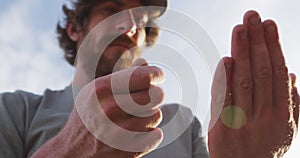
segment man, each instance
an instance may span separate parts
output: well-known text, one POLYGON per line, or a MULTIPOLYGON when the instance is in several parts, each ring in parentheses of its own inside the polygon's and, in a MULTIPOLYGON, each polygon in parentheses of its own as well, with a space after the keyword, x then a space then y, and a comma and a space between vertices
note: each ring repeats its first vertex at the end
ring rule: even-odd
MULTIPOLYGON (((146 23, 153 23, 153 20, 163 13, 165 9, 155 9, 150 12, 142 10, 130 10, 134 8, 144 6, 157 6, 166 7, 166 1, 115 0, 111 1, 93 0, 80 0, 74 3, 74 10, 63 7, 67 21, 65 27, 58 27, 60 44, 65 51, 67 60, 72 64, 76 65, 77 73, 71 86, 60 92, 46 91, 42 97, 20 91, 10 94, 2 94, 1 99, 1 120, 5 127, 0 133, 2 138, 1 145, 7 147, 0 149, 3 157, 126 157, 138 157, 148 153, 162 141, 162 132, 157 126, 161 121, 163 125, 173 118, 175 113, 190 119, 190 126, 179 135, 177 140, 166 146, 151 153, 145 157, 186 157, 208 157, 206 146, 203 138, 199 136, 200 124, 198 120, 192 117, 191 112, 177 105, 165 106, 160 110, 159 105, 163 99, 163 91, 158 87, 153 85, 154 80, 159 84, 163 79, 163 73, 156 67, 147 66, 146 62, 137 59, 135 64, 142 65, 133 72, 130 82, 130 92, 126 92, 127 84, 122 83, 126 75, 133 71, 129 67, 139 54, 134 50, 129 49, 145 43, 155 41, 158 32, 157 28, 144 28, 146 23), (118 36, 104 51, 94 74, 90 73, 90 69, 86 67, 92 53, 88 52, 75 54, 86 36, 98 23, 120 11, 126 11, 116 19, 116 25, 110 25, 100 38, 105 41, 105 37, 114 35, 118 36), (128 94, 140 105, 150 104, 149 108, 143 111, 144 117, 139 117, 127 113, 118 106, 114 97, 118 96, 123 104, 128 104, 128 94), (93 111, 88 108, 98 103, 93 103, 97 101, 105 113, 98 112, 95 120, 102 124, 96 128, 101 138, 92 131, 86 123, 85 116, 90 116, 93 111), (113 128, 114 126, 104 121, 106 116, 116 125, 135 134, 124 138, 121 130, 113 128), (114 78, 120 81, 118 90, 113 93, 110 82, 114 78), (120 56, 122 60, 118 70, 123 70, 111 74, 120 56), (77 87, 81 88, 77 96, 73 98, 72 87, 77 87), (155 95, 153 99, 148 94, 149 88, 155 95), (116 143, 107 143, 104 139, 108 141, 116 141, 116 143), (78 110, 80 105, 84 105, 82 110, 78 110), (128 56, 122 58, 127 52, 128 56), (90 79, 93 74, 95 79, 90 79), (162 110, 164 117, 162 121, 162 110)), ((177 130, 173 128, 174 134, 177 130)))
MULTIPOLYGON (((156 67, 148 66, 146 61, 136 59, 139 54, 130 48, 135 47, 147 42, 153 42, 157 34, 157 29, 139 27, 151 22, 165 10, 158 10, 150 15, 146 12, 135 13, 131 8, 143 6, 166 6, 166 1, 160 1, 118 0, 107 1, 93 0, 88 1, 80 0, 75 3, 75 11, 63 7, 68 19, 65 28, 59 28, 61 46, 65 50, 67 60, 78 69, 72 86, 79 89, 73 100, 71 86, 59 92, 46 91, 42 97, 19 91, 1 96, 1 122, 4 126, 0 132, 2 147, 0 151, 4 157, 136 157, 144 156, 149 157, 208 157, 204 139, 198 135, 201 129, 198 119, 192 118, 192 123, 181 136, 169 145, 151 152, 162 140, 162 132, 157 126, 162 120, 161 127, 171 120, 174 114, 178 111, 182 114, 183 118, 189 118, 192 112, 177 105, 168 105, 160 109, 159 105, 163 99, 163 91, 155 85, 161 83, 164 74, 156 67), (86 66, 91 54, 76 53, 87 35, 98 23, 120 11, 125 11, 114 25, 108 27, 107 34, 116 33, 120 35, 105 48, 94 74, 89 71, 86 66), (118 100, 130 107, 132 102, 127 100, 129 94, 138 105, 151 105, 142 110, 135 113, 144 113, 143 117, 129 114, 119 107, 118 100), (122 130, 117 129, 106 121, 106 117, 118 126, 130 131, 140 132, 123 141, 122 130), (129 89, 122 82, 130 73, 129 89), (116 147, 106 143, 111 140, 116 141, 116 145, 122 145, 116 147), (93 110, 94 105, 101 107, 103 111, 93 110), (95 124, 96 134, 90 126, 95 124), (147 92, 151 90, 154 95, 149 96, 147 92), (120 57, 126 56, 121 59, 121 64, 117 64, 120 57), (96 126, 99 121, 101 126, 96 126), (112 88, 116 84, 117 89, 112 88), (117 72, 113 71, 116 66, 117 72), (140 19, 150 19, 144 21, 140 19)), ((248 143, 247 139, 233 139, 235 135, 241 136, 245 133, 254 131, 255 135, 249 140, 256 140, 257 136, 264 136, 270 132, 278 133, 278 137, 272 139, 279 141, 263 141, 267 146, 253 157, 270 157, 269 153, 284 145, 288 146, 292 139, 285 139, 285 135, 294 134, 292 129, 289 133, 290 126, 285 126, 290 122, 286 119, 289 114, 288 108, 292 103, 288 101, 290 96, 286 68, 281 74, 282 78, 262 73, 263 82, 254 77, 261 75, 249 73, 255 70, 254 63, 272 63, 273 67, 266 70, 277 68, 276 63, 282 64, 283 59, 279 47, 274 39, 275 33, 270 35, 270 40, 261 40, 263 33, 263 27, 259 20, 257 26, 248 25, 248 21, 255 12, 249 12, 245 17, 245 24, 234 30, 233 35, 233 61, 230 57, 224 59, 228 82, 226 86, 228 90, 225 106, 232 105, 238 106, 245 110, 251 124, 241 125, 242 127, 233 132, 229 132, 233 126, 225 127, 226 121, 218 119, 209 138, 211 140, 209 144, 211 157, 240 157, 253 156, 251 150, 244 150, 248 147, 254 150, 260 147, 257 142, 248 143), (275 130, 282 126, 282 131, 266 129, 265 133, 256 132, 258 121, 252 121, 252 113, 263 113, 269 109, 255 107, 260 110, 252 111, 252 101, 260 105, 272 105, 273 100, 284 108, 274 110, 280 122, 270 121, 271 115, 265 117, 275 130), (264 55, 275 52, 276 56, 272 55, 250 59, 247 55, 256 52, 264 55), (230 84, 246 77, 246 83, 242 80, 242 87, 230 84), (257 94, 269 94, 262 99, 257 94), (274 88, 267 84, 266 89, 264 83, 273 83, 274 88), (246 57, 241 56, 241 51, 245 51, 246 57), (237 38, 237 33, 246 38, 237 38), (274 89, 279 91, 273 96, 274 89), (246 145, 238 146, 245 141, 246 145), (255 83, 252 87, 252 77, 255 83), (261 103, 264 99, 268 101, 261 103), (253 99, 250 94, 254 94, 253 99), (251 129, 245 131, 244 128, 251 129)), ((222 69, 218 68, 216 75, 212 95, 212 106, 219 106, 220 102, 216 103, 222 90, 217 89, 225 85, 221 82, 223 78, 218 75, 222 69)), ((294 97, 295 109, 298 109, 298 100, 294 97)), ((215 111, 222 110, 222 107, 217 107, 215 111)), ((240 120, 238 116, 233 121, 240 120)), ((164 133, 166 136, 173 133, 164 133)), ((255 117, 261 118, 261 114, 255 117)))

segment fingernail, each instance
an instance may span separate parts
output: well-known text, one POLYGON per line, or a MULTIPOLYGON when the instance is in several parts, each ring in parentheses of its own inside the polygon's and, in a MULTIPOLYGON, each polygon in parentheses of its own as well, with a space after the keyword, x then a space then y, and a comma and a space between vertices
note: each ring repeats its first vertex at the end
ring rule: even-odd
POLYGON ((276 27, 272 24, 271 24, 267 26, 266 27, 267 32, 269 32, 270 33, 275 31, 276 29, 276 27))
POLYGON ((252 15, 249 20, 250 24, 253 24, 254 25, 259 23, 260 21, 260 17, 257 15, 252 15))
POLYGON ((239 34, 240 39, 243 39, 241 40, 247 39, 248 34, 247 30, 240 30, 238 34, 239 34))

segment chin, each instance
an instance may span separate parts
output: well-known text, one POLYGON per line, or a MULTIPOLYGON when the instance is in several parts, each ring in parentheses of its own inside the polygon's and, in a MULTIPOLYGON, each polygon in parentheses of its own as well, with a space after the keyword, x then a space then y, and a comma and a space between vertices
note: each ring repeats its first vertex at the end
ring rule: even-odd
POLYGON ((111 74, 111 73, 123 70, 131 67, 133 63, 140 55, 140 51, 136 49, 133 51, 128 50, 124 52, 116 49, 111 49, 111 48, 106 50, 98 64, 97 67, 95 75, 97 77, 99 77, 111 74))
POLYGON ((131 67, 132 63, 132 60, 124 62, 123 60, 121 63, 119 59, 119 62, 113 62, 116 64, 106 63, 99 63, 96 70, 95 77, 97 78, 99 77, 108 75, 114 72, 117 72, 128 68, 131 67))

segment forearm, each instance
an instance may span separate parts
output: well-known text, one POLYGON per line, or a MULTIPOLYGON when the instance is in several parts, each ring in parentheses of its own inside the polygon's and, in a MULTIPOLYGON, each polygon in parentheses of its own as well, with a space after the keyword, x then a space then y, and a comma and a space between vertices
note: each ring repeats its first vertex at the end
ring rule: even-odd
POLYGON ((74 142, 71 142, 67 140, 60 136, 56 136, 40 147, 31 157, 32 158, 51 158, 55 157, 64 158, 76 158, 89 157, 93 157, 92 154, 93 154, 92 151, 93 146, 92 144, 88 142, 83 141, 81 142, 86 144, 84 145, 79 143, 78 141, 74 140, 74 142), (88 147, 86 146, 90 146, 90 149, 85 148, 83 147, 88 147), (91 152, 86 152, 89 151, 91 152))
MULTIPOLYGON (((67 122, 67 124, 58 134, 43 145, 30 157, 33 158, 51 158, 55 157, 64 158, 78 158, 87 157, 91 158, 96 156, 96 152, 101 152, 100 146, 101 142, 97 143, 98 141, 91 135, 89 131, 84 128, 86 127, 78 126, 70 126, 67 122)), ((68 121, 73 120, 77 120, 75 119, 74 118, 74 113, 72 113, 70 117, 72 118, 68 121)))

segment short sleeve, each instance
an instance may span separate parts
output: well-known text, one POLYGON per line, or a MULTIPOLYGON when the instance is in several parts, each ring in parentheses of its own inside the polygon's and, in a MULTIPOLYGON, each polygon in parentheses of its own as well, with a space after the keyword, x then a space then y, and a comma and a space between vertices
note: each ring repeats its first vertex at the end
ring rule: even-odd
POLYGON ((207 146, 206 137, 202 135, 202 132, 201 125, 198 119, 196 117, 193 121, 192 125, 192 129, 193 145, 193 158, 209 158, 209 154, 207 148, 207 146))
POLYGON ((20 158, 24 157, 24 140, 25 130, 24 131, 25 122, 24 124, 25 118, 25 106, 20 95, 13 93, 2 93, 4 94, 0 94, 0 157, 11 158, 20 158))

